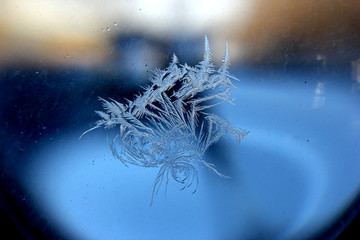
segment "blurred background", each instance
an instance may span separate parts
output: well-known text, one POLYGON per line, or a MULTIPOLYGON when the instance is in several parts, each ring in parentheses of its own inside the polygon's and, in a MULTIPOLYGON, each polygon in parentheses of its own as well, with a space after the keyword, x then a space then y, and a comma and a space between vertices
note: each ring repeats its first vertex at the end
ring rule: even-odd
MULTIPOLYGON (((201 39, 206 33, 211 41, 214 55, 218 57, 223 51, 224 42, 228 41, 231 48, 230 56, 234 64, 238 63, 257 64, 271 64, 307 60, 319 61, 324 58, 328 64, 351 61, 359 57, 359 17, 360 7, 356 0, 343 1, 337 0, 294 1, 278 0, 264 1, 258 0, 250 1, 244 0, 230 1, 203 0, 193 1, 160 0, 154 1, 137 0, 133 1, 98 1, 94 0, 86 1, 77 0, 65 1, 55 0, 49 1, 37 0, 31 1, 19 0, 9 1, 5 0, 1 2, 0 27, 1 35, 0 50, 2 67, 22 63, 36 65, 41 63, 51 66, 99 67, 108 64, 110 60, 119 57, 124 60, 127 55, 119 44, 120 40, 135 36, 151 39, 156 43, 170 46, 194 39, 201 39)), ((167 51, 153 47, 153 55, 160 55, 167 51)), ((150 45, 155 43, 145 42, 150 45)))
MULTIPOLYGON (((33 149, 58 137, 70 129, 78 129, 79 133, 92 127, 96 118, 93 112, 101 107, 97 101, 98 96, 117 99, 131 96, 141 90, 140 86, 147 83, 153 69, 166 67, 174 53, 178 56, 180 63, 196 64, 202 59, 205 34, 209 39, 214 61, 218 67, 224 52, 225 42, 229 43, 229 54, 234 72, 251 72, 260 73, 253 78, 265 82, 268 75, 282 80, 283 74, 305 71, 311 76, 338 77, 337 81, 347 82, 349 92, 358 93, 360 89, 360 3, 356 0, 314 0, 310 1, 266 0, 157 0, 153 1, 139 0, 86 0, 1 0, 0 6, 0 145, 3 216, 25 232, 31 232, 30 237, 45 237, 56 233, 56 228, 36 214, 37 209, 33 203, 23 205, 27 195, 23 182, 24 176, 18 170, 19 162, 25 162, 33 149), (46 224, 50 227, 37 228, 46 224)), ((313 83, 314 98, 312 104, 313 109, 320 107, 324 101, 323 91, 324 83, 313 83)), ((300 78, 299 82, 312 83, 300 78)))

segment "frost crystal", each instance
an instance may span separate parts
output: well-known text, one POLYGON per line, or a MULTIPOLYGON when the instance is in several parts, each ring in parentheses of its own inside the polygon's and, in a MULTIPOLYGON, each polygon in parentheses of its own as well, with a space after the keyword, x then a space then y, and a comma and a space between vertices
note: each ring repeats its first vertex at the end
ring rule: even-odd
POLYGON ((214 165, 205 161, 203 157, 206 150, 223 136, 229 133, 235 136, 239 142, 249 133, 239 128, 234 128, 227 122, 215 114, 207 112, 206 110, 223 102, 233 103, 230 88, 235 88, 230 79, 237 79, 229 75, 228 68, 230 63, 226 44, 225 52, 220 69, 215 70, 211 59, 211 55, 207 37, 205 35, 205 45, 204 60, 194 67, 190 67, 186 64, 179 66, 177 57, 173 55, 172 61, 166 70, 155 70, 151 80, 151 85, 144 88, 144 92, 136 96, 133 101, 127 100, 126 105, 112 99, 108 100, 100 98, 105 111, 95 111, 101 118, 94 128, 90 129, 83 134, 100 127, 107 129, 119 126, 120 130, 118 135, 109 143, 112 154, 126 166, 130 164, 148 168, 160 168, 157 176, 154 182, 151 203, 164 181, 166 190, 169 180, 169 175, 177 182, 183 185, 182 190, 194 185, 193 193, 195 193, 199 182, 196 166, 204 166, 223 178, 228 178, 216 170, 214 165))

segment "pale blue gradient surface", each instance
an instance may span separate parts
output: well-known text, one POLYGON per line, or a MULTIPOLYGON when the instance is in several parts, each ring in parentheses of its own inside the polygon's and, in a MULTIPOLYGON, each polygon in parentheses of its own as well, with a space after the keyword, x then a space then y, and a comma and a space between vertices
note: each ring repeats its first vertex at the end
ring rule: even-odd
POLYGON ((217 108, 217 113, 233 125, 252 131, 239 145, 233 140, 222 140, 207 153, 206 160, 215 163, 219 171, 233 179, 223 179, 204 168, 200 168, 200 182, 198 190, 195 194, 185 190, 179 193, 180 186, 171 180, 166 197, 163 190, 154 198, 154 205, 150 207, 152 186, 158 170, 132 166, 127 168, 112 156, 106 141, 107 135, 111 139, 116 133, 99 129, 89 133, 80 140, 77 139, 86 128, 70 132, 37 150, 28 165, 22 170, 24 183, 33 197, 39 201, 43 214, 72 238, 85 239, 304 239, 329 226, 348 206, 360 190, 360 94, 339 79, 321 78, 316 79, 299 73, 286 76, 278 80, 276 76, 271 76, 265 82, 261 76, 238 73, 241 80, 233 92, 236 98, 235 105, 222 105, 217 108))

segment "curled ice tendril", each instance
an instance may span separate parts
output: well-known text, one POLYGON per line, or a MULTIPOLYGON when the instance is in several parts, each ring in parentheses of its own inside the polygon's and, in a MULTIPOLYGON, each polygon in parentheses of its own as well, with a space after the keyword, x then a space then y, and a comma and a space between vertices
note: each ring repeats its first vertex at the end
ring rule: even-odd
POLYGON ((214 165, 203 160, 203 156, 208 148, 226 134, 233 134, 239 143, 249 132, 241 129, 232 127, 230 123, 216 115, 206 110, 224 102, 234 103, 231 97, 231 88, 235 88, 231 80, 238 80, 229 74, 228 69, 230 63, 228 55, 228 48, 226 43, 225 52, 220 69, 215 70, 211 58, 210 48, 207 37, 205 35, 205 45, 204 60, 194 67, 185 64, 179 66, 177 57, 174 55, 168 68, 164 70, 155 69, 151 78, 151 85, 144 87, 144 91, 135 96, 134 100, 126 100, 125 104, 112 99, 108 100, 99 98, 103 105, 104 111, 95 111, 102 118, 96 122, 96 126, 84 132, 81 137, 88 132, 101 127, 109 129, 119 125, 119 134, 112 140, 108 140, 111 151, 114 157, 120 160, 125 166, 132 165, 149 168, 160 168, 154 182, 151 201, 151 205, 154 197, 158 192, 161 186, 165 181, 165 191, 166 191, 170 176, 178 183, 183 185, 182 190, 193 186, 193 194, 198 189, 199 175, 196 166, 204 166, 219 176, 227 178, 226 176, 217 171, 214 165))

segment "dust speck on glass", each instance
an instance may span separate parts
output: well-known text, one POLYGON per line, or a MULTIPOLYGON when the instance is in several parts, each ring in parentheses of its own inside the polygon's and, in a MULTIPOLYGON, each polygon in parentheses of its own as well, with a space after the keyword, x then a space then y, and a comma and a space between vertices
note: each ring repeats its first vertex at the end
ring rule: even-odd
POLYGON ((151 85, 143 87, 144 91, 135 96, 134 100, 125 99, 126 103, 121 103, 116 100, 99 98, 103 105, 104 111, 95 111, 101 118, 94 127, 84 132, 80 137, 92 130, 102 127, 109 129, 119 125, 120 130, 118 135, 109 143, 112 154, 126 166, 133 165, 149 168, 160 168, 156 178, 154 182, 151 201, 152 205, 154 195, 158 193, 162 183, 165 183, 165 192, 169 181, 169 174, 177 182, 182 184, 182 190, 193 186, 193 194, 197 190, 199 179, 196 167, 204 166, 221 177, 230 178, 217 171, 214 165, 203 159, 204 154, 208 148, 226 134, 233 134, 239 143, 249 132, 238 128, 232 127, 230 123, 213 113, 206 110, 224 102, 233 103, 231 96, 231 88, 236 88, 231 79, 238 80, 229 74, 228 69, 230 64, 227 43, 221 67, 216 70, 211 60, 211 53, 207 37, 205 35, 205 44, 204 59, 197 66, 179 65, 177 58, 174 53, 171 63, 166 70, 155 69, 151 78, 151 85))

